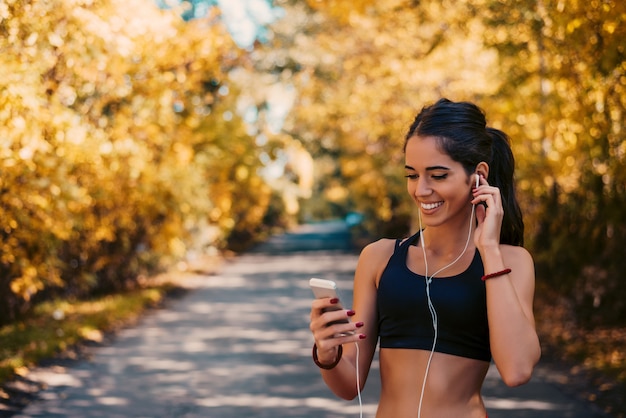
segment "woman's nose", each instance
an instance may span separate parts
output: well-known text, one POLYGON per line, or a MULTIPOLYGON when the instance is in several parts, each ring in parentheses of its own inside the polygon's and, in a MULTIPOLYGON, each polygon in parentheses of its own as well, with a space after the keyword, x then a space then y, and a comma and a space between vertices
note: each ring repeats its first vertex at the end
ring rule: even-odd
POLYGON ((415 195, 418 196, 428 196, 432 191, 427 181, 422 179, 418 179, 417 184, 415 190, 415 195))

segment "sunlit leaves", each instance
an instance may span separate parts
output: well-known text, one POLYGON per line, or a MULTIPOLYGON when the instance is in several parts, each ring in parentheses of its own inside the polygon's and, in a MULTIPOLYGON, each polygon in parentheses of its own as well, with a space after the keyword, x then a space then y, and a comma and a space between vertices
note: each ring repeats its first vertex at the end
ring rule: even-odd
POLYGON ((581 317, 604 316, 604 320, 622 318, 626 305, 612 296, 619 289, 624 289, 617 278, 625 266, 615 243, 626 239, 626 226, 621 208, 626 200, 624 160, 624 103, 626 99, 623 88, 626 26, 626 9, 623 2, 599 0, 584 2, 563 0, 538 2, 521 0, 504 0, 490 3, 484 16, 488 25, 484 40, 499 51, 502 85, 498 95, 503 99, 489 106, 488 111, 504 119, 513 137, 523 139, 514 143, 519 169, 520 187, 534 243, 538 265, 550 268, 548 276, 557 286, 583 296, 576 301, 591 310, 578 309, 581 317), (602 289, 600 298, 603 314, 592 313, 589 290, 580 289, 602 289), (591 269, 600 273, 588 276, 580 273, 591 269))
POLYGON ((192 234, 210 235, 201 245, 221 245, 237 224, 252 231, 259 227, 270 195, 256 171, 260 164, 255 145, 239 118, 233 116, 237 105, 237 89, 230 87, 229 69, 242 64, 240 53, 214 15, 186 23, 173 13, 161 11, 150 2, 109 0, 100 2, 65 0, 56 2, 3 2, 0 25, 0 141, 0 214, 4 222, 0 243, 0 292, 3 320, 24 309, 35 295, 61 292, 78 296, 132 285, 138 274, 185 255, 192 234))
POLYGON ((336 215, 355 207, 380 220, 378 231, 390 221, 392 214, 410 214, 400 177, 402 135, 419 107, 441 96, 474 100, 487 111, 489 124, 510 133, 517 162, 518 189, 526 217, 529 238, 539 266, 551 265, 554 281, 576 283, 586 265, 597 265, 605 279, 587 277, 580 279, 606 289, 602 301, 623 314, 626 305, 612 296, 624 265, 617 242, 623 242, 626 236, 623 209, 626 199, 624 111, 626 107, 625 74, 626 5, 613 0, 574 1, 470 0, 458 2, 377 1, 373 2, 307 1, 315 13, 302 27, 293 44, 307 56, 294 54, 302 65, 297 80, 301 94, 289 126, 316 157, 318 196, 326 196, 336 215))
POLYGON ((484 47, 481 39, 482 21, 474 19, 471 7, 465 2, 429 2, 417 5, 409 1, 389 1, 375 2, 309 2, 318 13, 300 31, 309 35, 295 37, 295 47, 300 51, 307 51, 307 56, 301 58, 302 70, 297 76, 300 95, 288 129, 304 140, 308 149, 316 156, 317 185, 321 194, 327 189, 339 215, 344 211, 357 209, 369 213, 368 219, 377 221, 380 228, 394 216, 408 214, 411 210, 409 199, 403 199, 405 187, 401 176, 402 144, 405 131, 420 107, 442 95, 461 100, 477 94, 489 94, 498 87, 495 75, 496 52, 484 47), (323 154, 333 158, 336 167, 331 169, 324 167, 323 154), (338 184, 346 190, 337 193, 338 184))

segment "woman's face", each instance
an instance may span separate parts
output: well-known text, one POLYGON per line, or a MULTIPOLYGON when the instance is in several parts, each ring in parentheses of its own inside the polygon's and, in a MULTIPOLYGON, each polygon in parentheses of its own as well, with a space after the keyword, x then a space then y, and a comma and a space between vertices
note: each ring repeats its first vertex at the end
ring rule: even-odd
POLYGON ((416 203, 421 213, 422 220, 425 225, 432 226, 439 225, 451 220, 464 219, 471 213, 471 176, 467 175, 461 163, 453 160, 438 148, 436 139, 430 136, 422 137, 414 136, 408 140, 405 153, 405 168, 407 180, 407 187, 409 194, 416 203))

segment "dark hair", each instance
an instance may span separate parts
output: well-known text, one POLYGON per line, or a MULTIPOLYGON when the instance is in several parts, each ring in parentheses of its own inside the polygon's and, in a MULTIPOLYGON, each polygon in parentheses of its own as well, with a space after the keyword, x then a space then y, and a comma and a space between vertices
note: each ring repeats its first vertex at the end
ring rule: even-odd
POLYGON ((440 149, 456 161, 462 164, 468 175, 474 172, 480 162, 486 162, 489 166, 488 182, 501 190, 504 213, 500 239, 500 243, 521 246, 523 242, 524 225, 520 208, 515 196, 514 175, 514 158, 510 145, 510 140, 504 132, 487 126, 484 112, 475 104, 467 102, 453 102, 444 98, 434 104, 423 108, 413 122, 405 138, 404 151, 406 151, 407 141, 416 136, 432 136, 437 138, 440 149))

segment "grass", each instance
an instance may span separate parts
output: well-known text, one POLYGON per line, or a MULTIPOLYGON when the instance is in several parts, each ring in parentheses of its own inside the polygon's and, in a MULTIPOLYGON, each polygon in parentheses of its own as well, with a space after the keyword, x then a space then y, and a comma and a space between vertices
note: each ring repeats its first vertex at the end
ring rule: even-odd
POLYGON ((25 375, 28 369, 45 360, 54 358, 61 355, 71 355, 74 347, 90 341, 101 342, 106 335, 136 322, 147 310, 161 305, 167 297, 186 288, 186 283, 190 276, 207 276, 215 274, 221 268, 222 262, 233 254, 225 253, 207 254, 199 257, 196 261, 174 267, 169 271, 144 280, 144 286, 130 291, 88 300, 59 300, 43 303, 35 307, 29 315, 11 324, 0 327, 0 399, 7 396, 1 388, 16 375, 25 375))
POLYGON ((170 284, 162 284, 154 287, 135 290, 85 301, 70 301, 60 300, 44 303, 36 307, 30 315, 12 324, 0 327, 0 386, 16 375, 24 374, 28 369, 44 359, 52 358, 79 343, 89 341, 101 342, 105 334, 133 323, 148 309, 159 305, 174 286, 170 284))

